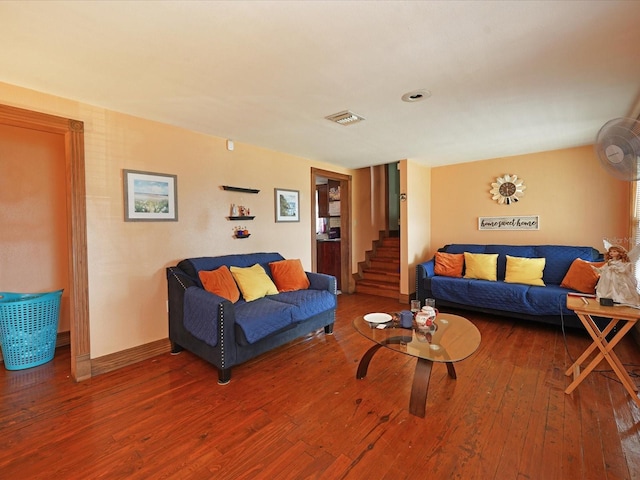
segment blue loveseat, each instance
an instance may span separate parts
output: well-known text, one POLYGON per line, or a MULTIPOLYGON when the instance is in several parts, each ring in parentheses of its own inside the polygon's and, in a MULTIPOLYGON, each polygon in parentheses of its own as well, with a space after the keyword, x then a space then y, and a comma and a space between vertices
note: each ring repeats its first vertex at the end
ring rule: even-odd
POLYGON ((245 301, 242 297, 234 303, 204 289, 197 272, 215 270, 222 266, 250 267, 259 263, 271 277, 269 263, 285 260, 279 253, 252 253, 210 257, 191 258, 180 261, 176 266, 167 268, 169 311, 169 338, 172 344, 172 354, 185 349, 216 366, 218 370, 218 383, 225 384, 230 381, 232 367, 297 338, 322 328, 328 334, 332 333, 337 303, 336 277, 328 275, 305 272, 310 284, 309 288, 270 295, 251 301, 245 301))
POLYGON ((560 286, 570 266, 576 258, 588 261, 602 261, 602 255, 595 249, 590 247, 555 245, 493 245, 471 244, 451 244, 437 250, 441 252, 457 254, 466 252, 473 253, 498 254, 497 263, 497 281, 472 279, 435 275, 435 257, 416 266, 416 297, 423 302, 425 298, 435 298, 437 307, 451 307, 555 324, 563 323, 568 326, 581 327, 579 319, 566 306, 566 296, 571 290, 560 286), (505 282, 506 255, 514 257, 545 258, 545 263, 542 280, 545 286, 537 286, 505 282))

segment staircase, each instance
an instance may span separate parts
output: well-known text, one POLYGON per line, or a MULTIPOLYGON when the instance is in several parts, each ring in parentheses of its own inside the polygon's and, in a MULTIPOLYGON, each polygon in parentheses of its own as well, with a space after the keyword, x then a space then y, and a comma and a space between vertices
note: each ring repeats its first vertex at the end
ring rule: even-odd
POLYGON ((382 231, 380 239, 373 242, 373 250, 365 252, 365 261, 359 263, 358 273, 354 275, 356 285, 355 292, 385 297, 398 299, 400 294, 400 245, 398 237, 386 237, 382 231))

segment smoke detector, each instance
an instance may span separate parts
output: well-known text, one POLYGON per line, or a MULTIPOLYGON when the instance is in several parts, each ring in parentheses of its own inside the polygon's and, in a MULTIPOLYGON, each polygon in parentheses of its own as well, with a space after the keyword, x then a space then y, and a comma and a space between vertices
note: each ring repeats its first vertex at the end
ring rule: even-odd
POLYGON ((350 111, 345 111, 338 113, 324 117, 329 120, 345 126, 354 124, 364 120, 364 117, 358 115, 350 111))

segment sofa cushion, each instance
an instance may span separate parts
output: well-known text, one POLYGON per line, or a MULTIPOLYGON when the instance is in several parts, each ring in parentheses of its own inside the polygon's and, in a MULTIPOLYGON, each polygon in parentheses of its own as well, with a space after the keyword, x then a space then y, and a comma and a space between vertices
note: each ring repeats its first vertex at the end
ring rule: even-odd
POLYGON ((451 244, 445 246, 442 250, 448 253, 461 254, 466 252, 473 253, 485 253, 486 245, 470 244, 451 244))
POLYGON ((526 295, 530 286, 522 284, 508 284, 501 281, 497 282, 476 281, 471 282, 468 289, 469 299, 473 302, 472 305, 479 305, 485 308, 492 308, 509 311, 513 309, 528 309, 526 302, 526 295))
POLYGON ((489 281, 474 279, 457 279, 449 277, 436 276, 432 278, 431 285, 433 296, 437 299, 445 299, 452 302, 488 309, 494 309, 510 311, 513 307, 517 307, 523 303, 526 297, 526 291, 530 286, 518 284, 506 284, 502 282, 489 281))
POLYGON ((303 321, 313 316, 336 307, 336 296, 326 290, 299 290, 295 291, 283 292, 277 295, 269 297, 270 300, 281 302, 294 307, 291 313, 294 322, 303 321))
POLYGON ((431 279, 431 290, 434 297, 458 304, 467 305, 489 311, 496 310, 533 315, 550 315, 573 314, 566 307, 566 296, 567 290, 557 286, 533 286, 522 284, 512 284, 499 281, 495 282, 473 279, 459 279, 441 276, 436 276, 431 279))
POLYGON ((454 277, 462 277, 464 264, 464 254, 453 254, 442 252, 435 252, 435 263, 434 272, 436 275, 440 275, 454 277))
POLYGON ((310 287, 310 282, 305 272, 300 259, 288 259, 269 263, 272 278, 279 292, 285 292, 306 289, 310 287))
POLYGON ((268 295, 273 295, 278 293, 278 289, 261 265, 256 264, 250 267, 243 268, 232 266, 230 269, 231 273, 242 293, 244 300, 250 302, 268 295))
POLYGON ((524 246, 518 245, 513 246, 511 245, 495 245, 487 245, 485 252, 486 253, 498 254, 497 269, 497 280, 504 280, 506 273, 506 256, 508 255, 516 257, 536 257, 534 247, 523 245, 524 246))
POLYGON ((566 307, 566 300, 567 290, 556 285, 547 285, 544 287, 532 286, 528 289, 526 303, 531 312, 537 315, 573 315, 574 313, 566 307))
POLYGON ((469 280, 443 276, 435 276, 425 280, 429 282, 427 288, 431 290, 432 295, 437 299, 446 299, 458 303, 462 303, 466 304, 468 301, 468 288, 471 281, 469 280))
POLYGON ((542 257, 546 258, 546 264, 543 277, 543 280, 546 285, 550 284, 559 286, 574 260, 578 258, 589 261, 596 261, 600 258, 600 253, 592 247, 568 246, 546 245, 535 246, 535 252, 534 257, 542 257))
POLYGON ((480 279, 493 281, 497 280, 497 262, 498 254, 477 254, 468 252, 464 252, 465 266, 465 271, 464 278, 480 279))
POLYGON ((506 270, 504 282, 508 283, 516 283, 541 286, 545 285, 542 279, 545 266, 545 258, 523 258, 506 255, 506 270))
POLYGON ((238 301, 240 297, 240 293, 232 275, 227 266, 225 265, 211 271, 201 271, 197 273, 203 285, 204 289, 228 300, 234 303, 238 301))
POLYGON ((270 297, 263 297, 251 302, 239 301, 235 306, 235 315, 236 323, 243 331, 248 342, 253 343, 271 334, 289 326, 293 323, 293 314, 294 306, 286 303, 275 301, 270 297))
POLYGON ((242 267, 249 267, 258 263, 268 272, 268 263, 285 259, 279 253, 271 252, 268 253, 235 254, 211 257, 202 257, 190 258, 180 261, 177 266, 197 282, 199 280, 198 273, 201 270, 213 270, 218 268, 223 265, 242 267))
POLYGON ((561 283, 561 287, 572 289, 582 293, 591 294, 595 294, 595 288, 600 275, 591 267, 601 267, 606 262, 588 262, 578 258, 573 261, 569 269, 561 283))

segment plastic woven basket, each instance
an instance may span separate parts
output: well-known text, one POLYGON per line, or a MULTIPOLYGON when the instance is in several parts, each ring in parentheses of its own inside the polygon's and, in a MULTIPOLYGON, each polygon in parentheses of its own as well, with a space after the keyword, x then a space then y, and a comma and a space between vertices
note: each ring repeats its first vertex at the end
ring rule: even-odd
POLYGON ((61 297, 63 290, 53 292, 28 294, 20 293, 0 292, 0 344, 6 369, 11 370, 18 370, 34 367, 50 361, 54 358, 57 335, 61 297))

